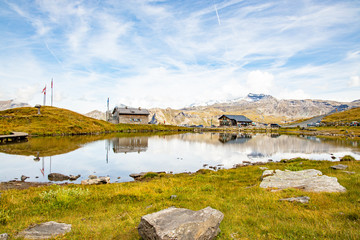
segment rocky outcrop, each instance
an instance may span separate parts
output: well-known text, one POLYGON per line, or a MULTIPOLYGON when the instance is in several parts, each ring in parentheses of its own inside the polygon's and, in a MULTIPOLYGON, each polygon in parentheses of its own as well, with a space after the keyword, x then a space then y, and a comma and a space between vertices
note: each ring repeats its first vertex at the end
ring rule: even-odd
POLYGON ((10 236, 6 233, 2 233, 4 234, 0 234, 0 240, 7 240, 9 237, 10 236))
POLYGON ((52 221, 48 222, 47 222, 40 224, 38 224, 32 227, 30 227, 21 232, 16 236, 17 238, 22 237, 26 239, 44 239, 53 238, 59 235, 62 235, 66 233, 71 231, 71 225, 69 224, 59 223, 52 221))
POLYGON ((347 165, 339 164, 337 165, 331 166, 330 168, 337 170, 345 170, 348 166, 347 165))
POLYGON ((48 179, 51 181, 64 181, 68 180, 73 181, 78 179, 81 175, 73 176, 75 175, 66 175, 59 173, 51 173, 48 175, 48 179))
POLYGON ((297 197, 287 198, 281 199, 278 201, 283 201, 296 202, 305 203, 309 203, 310 199, 311 198, 307 196, 303 196, 301 197, 297 197))
POLYGON ((274 190, 278 190, 290 188, 295 188, 310 192, 344 192, 347 190, 339 184, 336 177, 331 177, 324 175, 323 176, 321 171, 313 169, 299 171, 295 171, 267 170, 263 171, 263 179, 260 185, 261 188, 271 188, 274 190))
POLYGON ((110 177, 100 177, 98 178, 88 179, 81 181, 81 184, 84 185, 93 185, 106 184, 110 183, 110 177))
POLYGON ((188 209, 171 207, 157 212, 143 216, 138 227, 138 231, 141 237, 145 240, 169 240, 173 239, 182 240, 207 240, 214 239, 220 231, 219 226, 224 216, 221 212, 215 209, 208 207, 198 211, 193 211, 188 209))

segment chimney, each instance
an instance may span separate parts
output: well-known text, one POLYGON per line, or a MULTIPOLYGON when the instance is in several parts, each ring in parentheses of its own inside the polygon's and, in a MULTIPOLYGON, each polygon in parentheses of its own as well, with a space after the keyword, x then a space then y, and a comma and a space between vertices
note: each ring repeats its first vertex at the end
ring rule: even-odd
POLYGON ((137 108, 140 110, 141 110, 141 107, 137 108))

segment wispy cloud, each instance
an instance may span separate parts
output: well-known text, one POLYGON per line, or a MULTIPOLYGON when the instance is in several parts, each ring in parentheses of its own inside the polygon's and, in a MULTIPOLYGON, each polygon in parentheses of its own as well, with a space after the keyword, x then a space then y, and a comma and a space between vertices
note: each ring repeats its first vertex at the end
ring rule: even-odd
MULTIPOLYGON (((5 12, 0 17, 0 40, 2 44, 0 62, 0 84, 7 88, 0 93, 2 98, 16 98, 20 84, 26 89, 46 83, 53 77, 56 83, 57 105, 82 112, 104 107, 107 96, 114 103, 148 107, 181 107, 192 103, 216 99, 236 98, 251 92, 262 92, 285 98, 324 98, 340 100, 353 100, 358 98, 358 82, 360 59, 360 27, 357 20, 360 16, 360 3, 353 1, 328 1, 324 3, 317 1, 245 1, 241 0, 223 1, 117 1, 113 0, 95 1, 54 1, 38 0, 34 2, 10 1, 0 4, 0 11, 5 12)), ((41 94, 29 99, 32 104, 41 102, 41 94)))

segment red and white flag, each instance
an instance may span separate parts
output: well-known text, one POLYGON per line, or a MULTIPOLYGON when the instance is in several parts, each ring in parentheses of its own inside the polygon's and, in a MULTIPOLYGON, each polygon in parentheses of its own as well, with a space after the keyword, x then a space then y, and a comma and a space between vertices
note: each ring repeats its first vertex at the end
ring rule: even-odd
POLYGON ((42 93, 46 94, 46 85, 42 91, 42 93))

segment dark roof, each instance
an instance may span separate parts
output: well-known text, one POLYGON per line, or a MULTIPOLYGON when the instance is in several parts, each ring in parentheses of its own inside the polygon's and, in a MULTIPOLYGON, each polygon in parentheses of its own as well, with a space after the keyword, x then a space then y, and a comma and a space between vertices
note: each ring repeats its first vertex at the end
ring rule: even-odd
POLYGON ((219 119, 224 116, 230 119, 235 120, 238 122, 250 122, 251 124, 252 120, 249 119, 243 115, 221 115, 223 116, 219 117, 219 119))
POLYGON ((149 111, 147 109, 135 108, 123 108, 115 107, 112 113, 114 114, 116 112, 121 115, 150 115, 149 111))

